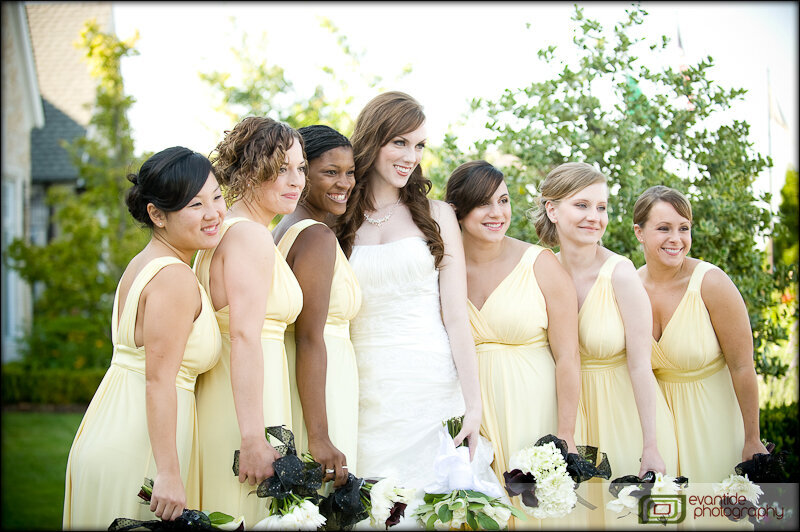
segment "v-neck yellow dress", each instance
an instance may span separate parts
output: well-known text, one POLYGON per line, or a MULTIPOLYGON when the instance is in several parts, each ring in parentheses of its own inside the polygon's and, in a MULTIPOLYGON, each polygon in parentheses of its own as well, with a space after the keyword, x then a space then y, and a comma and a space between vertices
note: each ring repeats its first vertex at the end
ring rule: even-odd
MULTIPOLYGON (((135 325, 141 292, 161 269, 172 264, 185 264, 176 258, 160 257, 149 262, 136 276, 130 288, 120 315, 119 310, 119 285, 115 296, 112 314, 112 340, 114 348, 111 364, 90 403, 76 434, 67 463, 63 521, 64 529, 90 530, 107 529, 114 519, 121 517, 143 520, 157 519, 146 504, 141 504, 137 496, 145 477, 156 479, 156 467, 148 432, 145 390, 145 374, 146 356, 144 346, 137 347, 134 340, 135 325)), ((210 299, 199 284, 202 306, 200 314, 194 321, 175 382, 177 405, 176 447, 188 508, 199 508, 199 478, 198 427, 194 389, 198 375, 211 369, 219 360, 221 339, 210 299)))
MULTIPOLYGON (((230 350, 229 307, 225 306, 215 312, 222 336, 222 348, 219 364, 197 381, 197 396, 201 460, 201 510, 222 512, 235 516, 243 515, 249 527, 267 516, 267 500, 250 493, 255 488, 247 483, 240 483, 232 470, 234 451, 240 448, 241 438, 232 392, 230 370, 230 350)), ((285 425, 292 429, 289 377, 284 341, 284 333, 288 323, 293 323, 302 308, 302 291, 286 261, 276 247, 271 289, 267 299, 261 336, 261 345, 264 359, 263 412, 265 426, 285 425)), ((199 251, 193 267, 201 283, 209 293, 209 271, 215 249, 199 251)), ((247 220, 244 218, 232 218, 224 220, 221 238, 232 225, 247 220)))
POLYGON ((684 296, 664 329, 658 342, 654 341, 653 356, 654 372, 674 418, 678 449, 678 469, 681 475, 687 476, 691 483, 718 483, 732 473, 735 466, 742 461, 741 455, 744 444, 744 424, 731 376, 701 294, 701 285, 706 272, 717 267, 707 262, 699 262, 693 271, 684 296))
MULTIPOLYGON (((612 274, 617 264, 630 259, 614 254, 603 264, 578 313, 581 366, 581 388, 576 423, 576 444, 594 446, 607 454, 612 471, 611 479, 626 475, 639 475, 643 443, 640 419, 627 363, 625 331, 612 284, 612 274)), ((678 459, 674 424, 662 391, 654 384, 657 446, 666 467, 666 473, 675 476, 677 472, 678 459)), ((618 515, 604 508, 612 496, 608 492, 608 482, 595 479, 589 481, 590 501, 600 507, 591 513, 594 520, 601 520, 605 528, 628 528, 636 524, 635 517, 620 519, 618 515)))
MULTIPOLYGON (((556 434, 558 426, 555 364, 547 336, 548 319, 545 300, 533 270, 534 263, 544 248, 532 244, 525 251, 517 264, 488 297, 480 310, 468 301, 469 317, 478 358, 480 387, 483 407, 481 433, 492 442, 494 457, 492 467, 500 482, 504 484, 503 472, 510 471, 509 460, 514 454, 548 434, 556 434)), ((541 520, 528 516, 528 520, 520 522, 512 517, 509 528, 541 528, 541 520)), ((519 505, 518 497, 514 497, 515 504, 519 505)))
MULTIPOLYGON (((323 334, 327 355, 326 391, 325 395, 329 437, 334 446, 345 455, 349 472, 357 476, 358 399, 358 370, 349 330, 350 321, 357 313, 361 305, 361 292, 355 275, 337 241, 335 261, 328 312, 323 334)), ((298 389, 295 370, 296 352, 294 324, 289 324, 285 334, 285 343, 288 361, 292 408, 292 423, 298 455, 308 450, 308 441, 298 389)), ((283 236, 277 246, 283 255, 287 256, 297 237, 304 229, 320 222, 306 218, 292 225, 283 236)))

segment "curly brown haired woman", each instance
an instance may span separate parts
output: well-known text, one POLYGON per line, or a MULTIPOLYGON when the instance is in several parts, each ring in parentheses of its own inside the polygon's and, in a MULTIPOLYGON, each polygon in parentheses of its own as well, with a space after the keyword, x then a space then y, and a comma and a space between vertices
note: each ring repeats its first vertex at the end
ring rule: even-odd
POLYGON ((291 270, 275 246, 268 226, 276 215, 294 211, 305 184, 305 162, 302 137, 288 125, 261 117, 248 117, 234 127, 217 146, 213 162, 215 172, 232 202, 221 231, 222 236, 218 246, 197 255, 194 268, 201 283, 210 295, 222 335, 222 350, 219 365, 198 379, 197 392, 201 460, 201 509, 225 512, 234 516, 244 515, 246 524, 255 524, 268 514, 263 500, 249 494, 257 484, 273 474, 272 464, 279 455, 266 439, 264 426, 291 425, 291 413, 288 368, 283 339, 287 324, 294 322, 302 307, 302 292, 291 270), (230 468, 236 449, 240 451, 238 480, 230 468))

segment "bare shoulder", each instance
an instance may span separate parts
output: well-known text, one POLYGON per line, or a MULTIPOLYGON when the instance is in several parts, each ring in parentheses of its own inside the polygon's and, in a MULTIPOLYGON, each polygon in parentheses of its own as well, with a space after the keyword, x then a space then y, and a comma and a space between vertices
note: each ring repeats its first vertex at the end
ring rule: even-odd
POLYGON ((640 278, 632 261, 628 258, 622 255, 614 254, 621 258, 614 267, 612 275, 612 281, 615 282, 619 281, 624 283, 634 281, 640 282, 640 278))
POLYGON ((713 304, 715 303, 724 304, 729 301, 742 298, 738 289, 730 278, 723 270, 715 266, 706 271, 701 284, 701 295, 704 301, 708 304, 713 304))
POLYGON ((333 248, 337 240, 335 234, 331 228, 324 224, 317 223, 307 227, 300 232, 291 248, 318 250, 333 248))
POLYGON ((438 223, 441 219, 456 220, 455 211, 452 205, 441 200, 429 199, 430 210, 432 215, 438 223))
POLYGON ((272 234, 264 225, 249 220, 234 224, 226 231, 218 248, 217 253, 224 255, 232 253, 238 255, 243 255, 270 256, 274 251, 274 242, 272 234))
POLYGON ((185 297, 191 297, 193 293, 199 298, 198 280, 191 268, 184 264, 173 263, 165 266, 156 273, 147 285, 144 291, 145 295, 155 292, 164 295, 168 295, 171 299, 178 296, 185 297))

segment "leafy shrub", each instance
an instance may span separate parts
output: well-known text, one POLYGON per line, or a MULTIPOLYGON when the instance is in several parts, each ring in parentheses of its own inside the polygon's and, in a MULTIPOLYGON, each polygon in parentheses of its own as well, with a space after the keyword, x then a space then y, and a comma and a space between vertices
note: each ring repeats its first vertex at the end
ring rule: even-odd
POLYGON ((30 403, 45 404, 85 404, 89 403, 106 372, 106 368, 89 368, 78 370, 59 368, 43 369, 32 371, 19 364, 10 363, 3 366, 2 373, 2 404, 30 403))
POLYGON ((787 481, 797 482, 800 477, 800 466, 796 452, 799 439, 798 412, 798 402, 767 408, 760 410, 760 434, 762 439, 775 443, 778 451, 784 450, 789 453, 786 460, 787 481))

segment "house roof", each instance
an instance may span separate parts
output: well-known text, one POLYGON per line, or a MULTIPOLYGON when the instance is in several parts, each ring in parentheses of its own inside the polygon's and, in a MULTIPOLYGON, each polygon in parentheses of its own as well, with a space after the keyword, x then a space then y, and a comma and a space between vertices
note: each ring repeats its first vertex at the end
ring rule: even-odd
POLYGON ((61 140, 71 141, 76 136, 84 136, 91 116, 91 105, 94 101, 96 84, 89 72, 89 67, 83 58, 84 53, 74 45, 79 39, 81 29, 87 20, 94 18, 102 30, 109 31, 112 24, 112 7, 110 2, 44 2, 40 3, 25 3, 38 81, 45 117, 45 128, 34 129, 31 134, 32 180, 38 182, 73 180, 77 177, 77 170, 71 165, 67 153, 60 145, 61 140))

